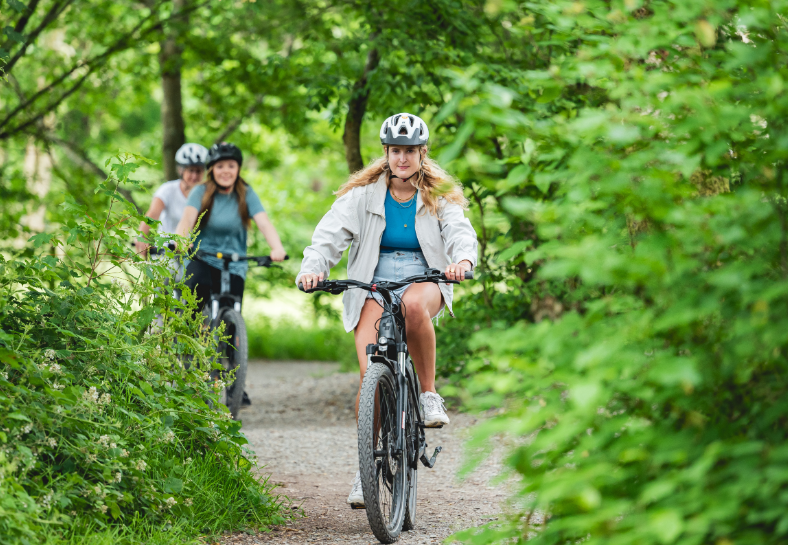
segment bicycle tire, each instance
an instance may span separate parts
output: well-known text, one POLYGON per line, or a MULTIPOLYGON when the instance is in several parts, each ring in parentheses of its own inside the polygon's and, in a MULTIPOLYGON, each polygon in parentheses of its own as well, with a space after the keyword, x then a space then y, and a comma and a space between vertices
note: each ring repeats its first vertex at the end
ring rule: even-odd
MULTIPOLYGON (((417 466, 419 454, 418 450, 420 430, 418 426, 417 409, 418 399, 414 400, 412 394, 409 392, 410 401, 408 411, 408 417, 406 420, 406 428, 410 441, 408 444, 408 459, 411 463, 408 468, 406 479, 406 491, 405 512, 403 522, 403 531, 409 531, 415 529, 417 508, 418 472, 415 467, 410 467, 410 465, 417 466)), ((411 374, 415 382, 415 391, 420 393, 420 382, 415 372, 411 374)), ((409 363, 412 369, 412 363, 410 360, 409 363)))
POLYGON ((231 308, 222 313, 221 320, 225 325, 224 335, 230 335, 229 344, 225 348, 228 364, 226 370, 230 373, 234 368, 235 372, 234 382, 226 386, 226 404, 233 418, 237 420, 241 409, 248 363, 248 344, 245 323, 240 313, 231 308))
POLYGON ((405 497, 406 453, 395 454, 390 451, 394 446, 391 441, 392 431, 400 424, 396 409, 396 382, 392 371, 384 363, 374 362, 367 368, 362 384, 359 405, 358 430, 359 468, 363 493, 368 520, 373 533, 379 541, 386 544, 396 542, 402 529, 405 507, 405 497), (376 450, 387 454, 376 456, 376 450))

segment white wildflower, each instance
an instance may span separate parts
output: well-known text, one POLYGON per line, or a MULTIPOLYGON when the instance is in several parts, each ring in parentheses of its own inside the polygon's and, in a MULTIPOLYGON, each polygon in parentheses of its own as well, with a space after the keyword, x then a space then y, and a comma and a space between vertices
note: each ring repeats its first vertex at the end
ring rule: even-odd
POLYGON ((193 461, 191 457, 187 457, 186 461, 185 459, 185 464, 187 465, 192 463, 192 461, 193 461))
POLYGON ((135 466, 137 470, 141 471, 145 471, 147 467, 147 463, 143 460, 139 460, 138 459, 135 466))
POLYGON ((192 498, 186 498, 184 501, 184 505, 189 506, 190 506, 194 503, 193 502, 192 498))
POLYGON ((51 448, 56 448, 58 443, 57 444, 57 440, 53 438, 49 438, 47 441, 51 448))
POLYGON ((117 448, 117 444, 113 442, 112 441, 109 445, 110 450, 111 449, 113 449, 117 448))
POLYGON ((33 427, 33 425, 29 423, 30 424, 26 424, 22 429, 22 434, 27 434, 31 432, 33 427))
POLYGON ((175 497, 170 497, 165 500, 165 503, 167 507, 167 508, 171 508, 177 504, 177 501, 173 498, 175 497))
POLYGON ((91 386, 88 391, 83 392, 83 400, 89 403, 98 403, 99 394, 95 386, 91 386))
POLYGON ((109 445, 110 437, 107 435, 101 435, 98 441, 100 445, 106 447, 109 445))
POLYGON ((56 374, 60 374, 62 371, 62 367, 58 364, 53 362, 49 365, 49 369, 52 373, 56 374))
POLYGON ((86 461, 89 463, 92 463, 97 461, 97 458, 95 454, 90 454, 86 457, 86 461))
POLYGON ((106 393, 102 395, 101 395, 97 402, 100 405, 107 405, 111 402, 111 398, 110 394, 106 393))
MULTIPOLYGON (((58 383, 54 383, 52 387, 56 390, 63 390, 65 387, 66 386, 58 383)), ((63 410, 59 407, 59 406, 55 408, 56 412, 59 412, 63 410)))
POLYGON ((767 128, 768 124, 766 120, 763 118, 759 116, 752 114, 751 116, 750 114, 750 119, 751 123, 764 129, 767 128))
POLYGON ((52 349, 47 349, 44 354, 46 358, 48 358, 50 360, 54 360, 56 356, 56 354, 54 350, 52 349))
POLYGON ((8 373, 6 372, 1 372, 0 375, 3 379, 7 381, 8 379, 8 373))
POLYGON ((119 470, 115 475, 114 480, 114 482, 116 482, 120 483, 122 479, 122 474, 119 470))
POLYGON ((103 514, 105 514, 107 510, 107 506, 103 504, 101 504, 97 507, 101 512, 103 514))
POLYGON ((45 495, 40 498, 40 500, 41 506, 45 509, 49 508, 53 497, 53 493, 54 492, 50 491, 45 495))
POLYGON ((128 457, 129 455, 128 451, 126 449, 122 449, 120 455, 122 457, 128 457))
POLYGON ((162 435, 161 440, 162 442, 169 443, 173 442, 175 440, 175 436, 174 432, 170 429, 166 429, 168 430, 162 435))

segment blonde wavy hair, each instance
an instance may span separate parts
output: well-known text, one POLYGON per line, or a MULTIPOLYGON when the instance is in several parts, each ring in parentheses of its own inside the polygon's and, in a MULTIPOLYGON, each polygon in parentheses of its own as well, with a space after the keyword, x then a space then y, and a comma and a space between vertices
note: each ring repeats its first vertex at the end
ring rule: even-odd
MULTIPOLYGON (((427 156, 428 150, 426 146, 420 146, 420 153, 422 160, 422 165, 417 175, 410 179, 410 183, 421 192, 422 201, 429 212, 437 217, 438 202, 441 197, 450 203, 459 205, 464 209, 468 208, 469 202, 464 196, 461 184, 434 161, 427 156)), ((386 173, 388 183, 390 171, 388 160, 388 147, 385 147, 385 154, 372 162, 365 168, 352 174, 346 183, 341 186, 335 194, 340 197, 355 188, 376 183, 382 174, 386 173)))

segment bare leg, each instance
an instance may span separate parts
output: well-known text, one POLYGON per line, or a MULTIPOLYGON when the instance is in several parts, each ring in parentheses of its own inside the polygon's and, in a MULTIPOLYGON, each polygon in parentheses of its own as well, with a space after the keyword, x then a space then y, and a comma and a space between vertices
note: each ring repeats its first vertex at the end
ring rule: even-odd
POLYGON ((436 354, 436 338, 432 318, 438 314, 442 300, 442 295, 437 285, 429 283, 411 285, 405 292, 403 296, 403 301, 405 308, 405 318, 408 348, 420 380, 422 392, 435 392, 436 354))
POLYGON ((376 334, 375 325, 382 315, 382 309, 377 302, 371 299, 367 299, 362 309, 360 318, 354 332, 357 353, 360 369, 359 389, 357 395, 355 406, 356 418, 357 420, 361 386, 366 370, 367 363, 366 346, 376 342, 376 334))

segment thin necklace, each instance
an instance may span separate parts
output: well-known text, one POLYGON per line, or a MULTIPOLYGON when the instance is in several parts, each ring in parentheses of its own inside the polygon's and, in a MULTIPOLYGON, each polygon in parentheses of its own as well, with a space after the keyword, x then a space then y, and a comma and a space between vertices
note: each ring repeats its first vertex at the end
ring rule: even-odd
POLYGON ((401 199, 396 196, 391 189, 390 187, 389 190, 393 198, 399 202, 405 203, 406 202, 410 201, 416 193, 417 189, 414 189, 414 193, 409 197, 406 199, 401 199))
POLYGON ((415 201, 416 191, 414 191, 414 194, 407 200, 399 200, 394 194, 390 192, 391 196, 393 197, 400 208, 406 209, 411 207, 415 201), (404 206, 403 203, 408 203, 407 206, 404 206))

